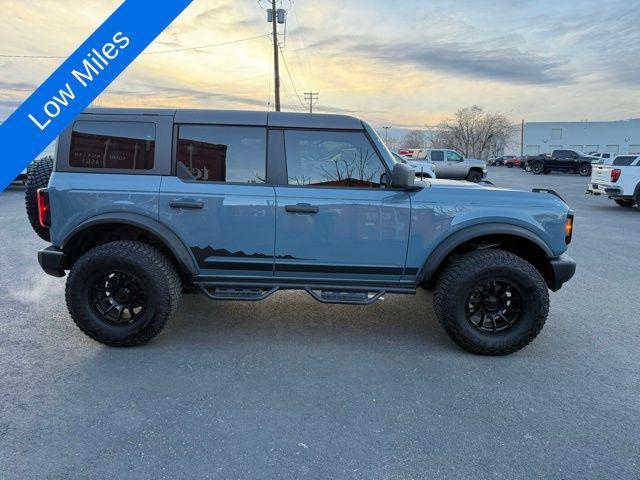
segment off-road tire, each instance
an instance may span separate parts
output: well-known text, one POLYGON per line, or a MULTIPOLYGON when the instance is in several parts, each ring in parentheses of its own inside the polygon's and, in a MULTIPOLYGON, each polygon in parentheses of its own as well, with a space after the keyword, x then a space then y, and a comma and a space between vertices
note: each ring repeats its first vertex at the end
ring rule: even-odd
POLYGON ((636 203, 634 200, 628 199, 614 199, 615 203, 619 206, 622 207, 629 208, 633 207, 636 203))
POLYGON ((531 172, 537 175, 539 175, 543 173, 544 171, 544 166, 542 162, 537 162, 531 165, 531 172))
POLYGON ((479 183, 482 179, 482 173, 481 173, 477 170, 471 170, 468 174, 466 178, 467 181, 475 183, 479 183))
POLYGON ((578 166, 578 171, 579 175, 584 177, 592 175, 591 174, 591 168, 589 165, 585 164, 578 166))
POLYGON ((50 241, 50 233, 49 229, 42 226, 39 222, 37 200, 37 190, 43 188, 47 187, 53 168, 53 157, 44 157, 33 162, 27 169, 27 178, 25 182, 25 204, 27 216, 32 227, 36 234, 45 241, 50 241))
POLYGON ((154 247, 144 243, 133 241, 116 241, 99 246, 83 254, 72 267, 66 283, 66 301, 69 313, 76 324, 84 333, 94 340, 107 345, 117 347, 130 347, 146 343, 158 334, 177 309, 181 291, 181 282, 178 273, 167 257, 154 247), (115 325, 102 319, 91 305, 89 292, 90 286, 97 277, 113 270, 121 271, 134 276, 139 280, 146 297, 145 311, 138 320, 126 325, 115 325))
POLYGON ((538 270, 525 260, 511 253, 497 249, 487 249, 474 251, 454 257, 439 277, 434 290, 434 310, 441 324, 452 340, 462 348, 474 354, 498 356, 511 354, 525 347, 539 334, 545 323, 549 308, 549 296, 546 284, 538 270), (485 333, 476 328, 466 316, 466 304, 471 292, 484 282, 502 280, 510 282, 519 288, 523 296, 524 310, 522 315, 514 325, 505 331, 497 333, 485 333))

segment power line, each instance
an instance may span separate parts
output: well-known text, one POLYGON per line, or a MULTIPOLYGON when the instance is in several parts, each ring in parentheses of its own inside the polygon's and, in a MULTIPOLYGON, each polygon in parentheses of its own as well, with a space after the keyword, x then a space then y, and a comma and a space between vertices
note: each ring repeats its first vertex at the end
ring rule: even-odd
MULTIPOLYGON (((269 33, 256 36, 231 41, 214 44, 209 44, 191 47, 180 48, 157 51, 149 52, 144 52, 140 55, 153 55, 189 51, 198 50, 233 44, 271 36, 269 33)), ((37 55, 20 55, 0 54, 0 58, 12 58, 35 59, 65 59, 69 57, 63 56, 37 55)))
POLYGON ((293 86, 294 91, 303 109, 306 109, 306 106, 302 100, 302 99, 299 94, 296 87, 285 57, 282 48, 280 48, 280 52, 283 60, 283 62, 292 86, 293 86))

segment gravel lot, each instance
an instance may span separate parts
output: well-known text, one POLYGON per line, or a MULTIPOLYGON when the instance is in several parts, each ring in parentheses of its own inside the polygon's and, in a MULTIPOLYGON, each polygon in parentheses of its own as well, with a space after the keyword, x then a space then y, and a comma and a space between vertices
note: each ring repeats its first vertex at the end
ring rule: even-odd
POLYGON ((544 187, 556 189, 576 210, 576 232, 569 253, 578 261, 577 277, 552 297, 550 318, 539 338, 525 350, 506 358, 484 358, 467 354, 451 343, 434 318, 430 294, 391 296, 371 307, 323 306, 301 293, 280 293, 260 304, 216 303, 199 296, 185 296, 178 317, 147 347, 114 350, 91 341, 74 326, 64 305, 64 280, 46 276, 37 265, 36 251, 46 245, 33 234, 24 215, 22 188, 13 188, 0 195, 0 320, 0 478, 230 478, 407 479, 440 478, 569 479, 640 478, 640 255, 640 208, 622 209, 605 198, 585 197, 585 178, 567 174, 535 175, 493 166, 489 177, 496 185, 520 188, 544 187))

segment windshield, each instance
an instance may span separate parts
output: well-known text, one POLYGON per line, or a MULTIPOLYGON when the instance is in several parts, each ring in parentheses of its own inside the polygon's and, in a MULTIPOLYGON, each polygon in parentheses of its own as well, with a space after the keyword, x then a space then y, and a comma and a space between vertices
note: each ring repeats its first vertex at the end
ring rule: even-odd
POLYGON ((375 131, 368 123, 363 121, 363 124, 367 132, 374 142, 385 162, 390 170, 393 169, 394 164, 397 163, 392 152, 388 148, 381 139, 375 131))
POLYGON ((397 153, 395 152, 391 152, 393 159, 395 163, 406 163, 406 159, 397 153))

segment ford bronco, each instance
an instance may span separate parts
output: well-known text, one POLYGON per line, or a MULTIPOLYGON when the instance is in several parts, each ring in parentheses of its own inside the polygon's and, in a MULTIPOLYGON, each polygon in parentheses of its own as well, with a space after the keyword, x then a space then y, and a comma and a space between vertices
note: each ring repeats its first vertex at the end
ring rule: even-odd
POLYGON ((37 191, 38 222, 52 245, 37 254, 41 267, 50 275, 66 277, 66 302, 73 321, 91 338, 111 346, 139 345, 156 336, 176 310, 182 292, 200 292, 215 300, 263 300, 282 288, 304 290, 321 303, 368 305, 382 299, 385 294, 414 294, 419 286, 433 290, 435 312, 448 335, 460 346, 476 354, 503 355, 518 351, 538 335, 548 315, 549 289, 556 292, 575 272, 575 263, 565 253, 572 237, 573 211, 552 191, 523 192, 451 180, 419 180, 409 166, 396 162, 369 124, 348 116, 229 111, 89 109, 60 135, 52 173, 37 191))

